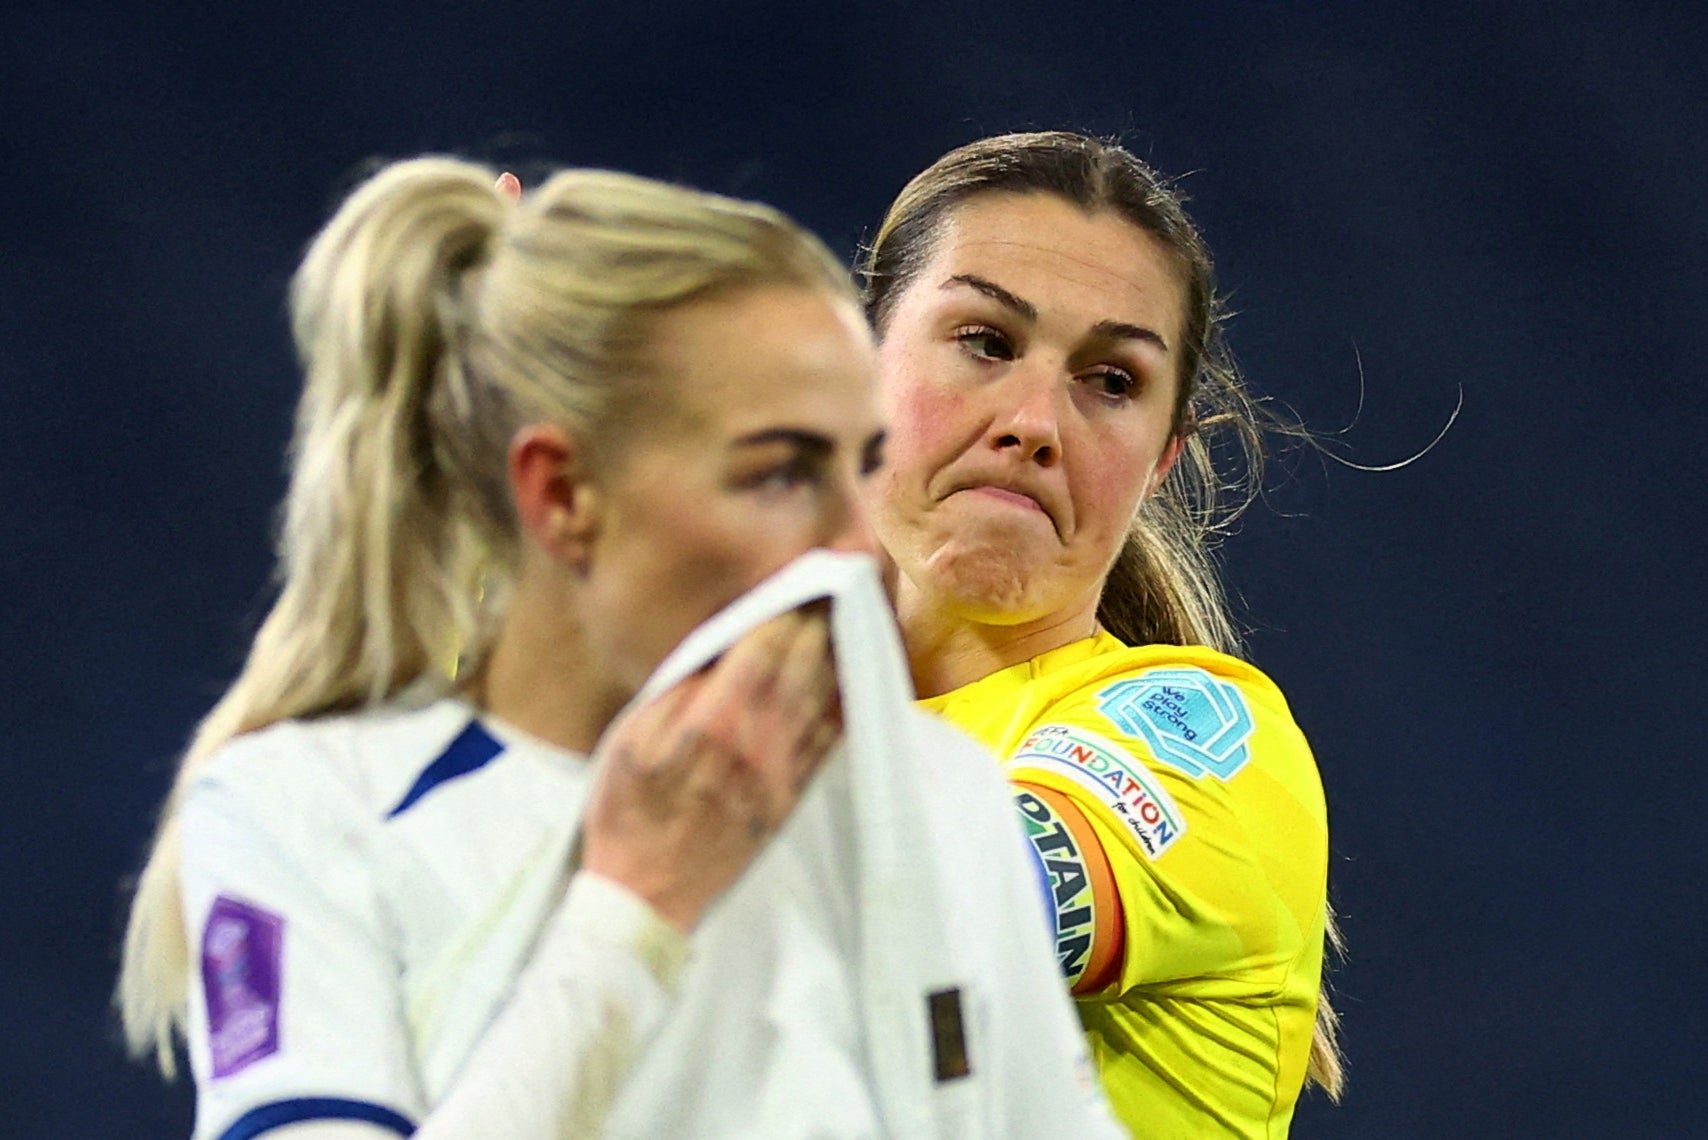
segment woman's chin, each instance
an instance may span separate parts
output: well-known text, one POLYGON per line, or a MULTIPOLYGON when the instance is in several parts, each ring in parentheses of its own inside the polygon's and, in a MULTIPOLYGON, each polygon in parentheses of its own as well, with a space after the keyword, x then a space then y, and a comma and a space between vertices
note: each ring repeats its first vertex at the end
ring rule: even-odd
POLYGON ((957 613, 982 624, 1009 625, 1036 619, 1042 606, 1039 567, 1017 557, 1012 549, 988 548, 945 549, 917 574, 908 575, 937 608, 957 613))

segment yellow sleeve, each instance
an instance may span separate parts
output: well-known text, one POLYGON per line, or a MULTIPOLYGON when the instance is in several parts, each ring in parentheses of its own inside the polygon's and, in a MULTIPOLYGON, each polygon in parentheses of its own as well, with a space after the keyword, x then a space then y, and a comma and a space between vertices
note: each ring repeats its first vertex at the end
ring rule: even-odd
POLYGON ((1102 991, 1105 995, 1186 979, 1213 979, 1289 960, 1298 947, 1298 925, 1275 882, 1274 804, 1276 763, 1284 771, 1294 759, 1287 749, 1304 745, 1289 717, 1260 706, 1235 682, 1196 668, 1151 669, 1061 695, 1046 708, 1008 762, 1010 780, 1056 790, 1083 813, 1104 850, 1119 899, 1124 935, 1118 982, 1102 991))

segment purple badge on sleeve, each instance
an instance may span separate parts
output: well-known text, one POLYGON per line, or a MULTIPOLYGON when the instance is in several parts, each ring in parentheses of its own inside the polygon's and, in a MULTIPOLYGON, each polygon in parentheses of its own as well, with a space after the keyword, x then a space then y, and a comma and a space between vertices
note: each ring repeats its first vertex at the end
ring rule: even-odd
POLYGON ((206 1002, 213 1077, 224 1078, 277 1051, 280 996, 280 961, 284 919, 258 907, 222 895, 215 899, 205 927, 201 955, 202 978, 206 1002))

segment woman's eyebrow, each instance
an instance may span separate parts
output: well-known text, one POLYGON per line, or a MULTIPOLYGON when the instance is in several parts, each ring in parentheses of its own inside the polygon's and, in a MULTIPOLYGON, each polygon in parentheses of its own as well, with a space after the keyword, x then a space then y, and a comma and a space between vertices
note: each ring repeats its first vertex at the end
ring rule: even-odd
POLYGON ((823 434, 805 429, 786 427, 774 427, 747 434, 736 438, 732 446, 746 448, 778 443, 788 444, 814 458, 828 458, 835 450, 834 441, 823 434))
POLYGON ((1170 350, 1164 337, 1152 329, 1114 320, 1103 320, 1094 325, 1091 331, 1093 336, 1111 340, 1132 339, 1153 343, 1165 354, 1170 350))
POLYGON ((1008 290, 985 278, 972 274, 957 274, 944 281, 940 287, 946 289, 959 285, 969 287, 997 302, 1028 321, 1036 321, 1038 314, 1037 307, 1008 290))
MULTIPOLYGON (((992 281, 974 274, 956 274, 942 282, 941 288, 947 289, 959 286, 968 287, 992 299, 1029 322, 1035 322, 1039 315, 1035 305, 992 281)), ((1139 340, 1154 344, 1166 354, 1169 350, 1166 339, 1154 330, 1126 322, 1111 320, 1103 320, 1092 326, 1091 335, 1107 340, 1139 340)))

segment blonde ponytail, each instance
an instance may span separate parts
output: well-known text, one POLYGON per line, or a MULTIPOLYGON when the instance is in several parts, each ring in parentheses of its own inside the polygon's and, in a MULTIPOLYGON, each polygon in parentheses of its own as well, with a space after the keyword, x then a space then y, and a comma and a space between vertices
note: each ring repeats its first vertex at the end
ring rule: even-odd
POLYGON ((606 171, 560 173, 518 204, 495 191, 495 172, 453 159, 427 158, 392 165, 358 188, 315 239, 292 283, 293 331, 305 378, 291 449, 291 475, 279 540, 279 593, 234 684, 200 724, 181 763, 133 901, 117 995, 130 1048, 173 1072, 172 1033, 182 1025, 191 962, 179 891, 178 805, 202 764, 234 737, 274 723, 371 705, 426 677, 445 683, 452 663, 482 660, 510 591, 519 553, 505 460, 510 439, 524 422, 555 422, 608 449, 637 409, 663 404, 648 373, 645 350, 651 324, 676 306, 723 288, 784 283, 855 298, 846 270, 815 238, 770 208, 606 171))
POLYGON ((291 288, 296 339, 307 378, 291 448, 293 476, 284 509, 279 550, 280 590, 237 680, 199 726, 179 769, 150 857, 139 878, 125 943, 119 995, 127 1041, 135 1052, 153 1051, 163 1070, 173 1072, 171 1036, 181 1017, 189 960, 178 885, 177 801, 204 761, 235 736, 272 723, 378 700, 446 661, 474 632, 466 550, 444 522, 447 491, 422 419, 429 390, 454 368, 465 272, 482 258, 506 206, 492 190, 492 175, 461 163, 425 161, 393 169, 362 186, 311 246, 291 288))

